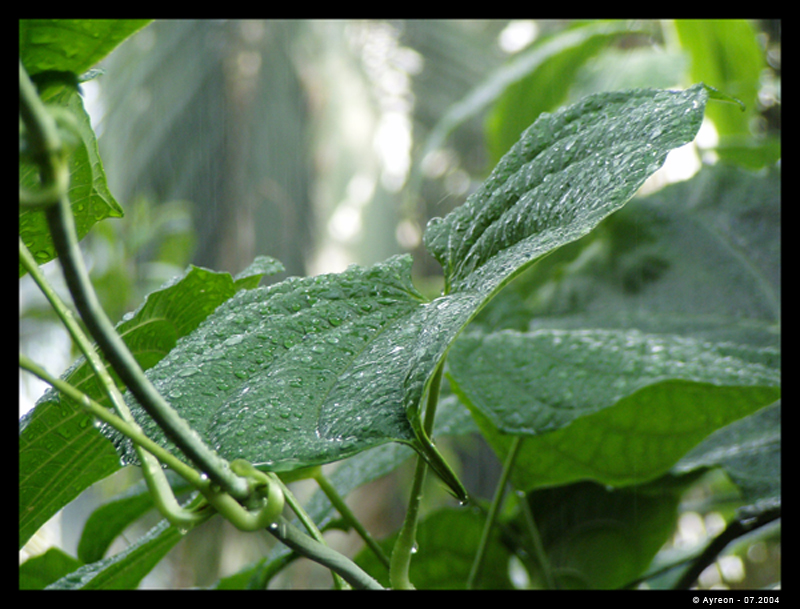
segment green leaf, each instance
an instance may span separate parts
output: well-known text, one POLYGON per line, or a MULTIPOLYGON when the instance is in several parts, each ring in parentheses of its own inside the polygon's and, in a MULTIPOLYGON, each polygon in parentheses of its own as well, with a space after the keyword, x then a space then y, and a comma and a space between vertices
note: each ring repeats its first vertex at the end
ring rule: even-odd
POLYGON ((133 19, 92 19, 86 20, 64 19, 21 19, 19 23, 19 47, 20 59, 29 74, 52 70, 64 72, 71 72, 77 75, 84 73, 102 59, 128 37, 148 24, 151 20, 133 19))
MULTIPOLYGON (((34 408, 20 420, 19 452, 20 458, 20 545, 24 544, 50 517, 89 486, 120 468, 120 460, 113 447, 93 425, 93 421, 80 407, 53 390, 48 390, 34 408)), ((254 284, 260 276, 254 275, 235 282, 228 273, 219 273, 191 266, 184 275, 147 296, 141 307, 116 328, 141 366, 146 369, 152 366, 174 347, 180 337, 189 333, 222 302, 230 298, 240 287, 254 284)), ((101 390, 89 365, 81 358, 62 377, 95 400, 106 405, 107 399, 101 390)))
POLYGON ((735 104, 717 103, 709 105, 708 114, 720 135, 750 134, 749 122, 753 117, 757 108, 757 97, 761 72, 765 64, 764 55, 758 43, 754 29, 747 20, 705 20, 691 19, 687 20, 676 20, 675 25, 681 45, 690 53, 692 63, 690 73, 693 81, 703 81, 729 96, 742 101, 747 109, 746 113, 735 104))
POLYGON ((567 426, 575 420, 609 407, 644 388, 669 380, 681 380, 723 386, 752 386, 775 387, 780 385, 780 352, 772 348, 753 348, 728 344, 715 344, 686 337, 646 334, 636 330, 577 329, 573 330, 541 329, 527 333, 507 331, 490 334, 472 333, 460 338, 452 348, 448 359, 450 376, 462 393, 503 433, 535 435, 567 426))
MULTIPOLYGON (((497 290, 536 259, 590 231, 604 217, 622 206, 661 163, 670 149, 691 141, 699 127, 707 94, 701 85, 684 92, 638 91, 596 95, 555 114, 541 117, 502 161, 481 189, 456 211, 429 224, 425 237, 427 246, 444 267, 448 294, 427 303, 411 284, 409 257, 397 257, 369 268, 352 267, 341 274, 288 280, 270 287, 241 293, 222 306, 148 375, 183 417, 226 459, 242 458, 279 472, 344 458, 389 441, 405 442, 420 452, 458 495, 464 492, 421 428, 420 405, 435 370, 455 337, 497 290)), ((156 441, 165 442, 163 434, 138 411, 139 422, 156 441)), ((127 442, 119 443, 124 459, 135 463, 135 455, 127 442)))
POLYGON ((106 590, 135 589, 141 581, 183 537, 181 531, 163 521, 149 532, 124 550, 113 556, 81 567, 46 588, 53 590, 92 590, 102 589, 106 590))
MULTIPOLYGON (((557 486, 581 480, 591 480, 611 486, 623 486, 647 482, 665 473, 682 457, 711 433, 772 403, 780 397, 780 388, 759 386, 723 386, 679 380, 669 380, 645 387, 618 401, 615 405, 577 419, 569 426, 544 434, 526 438, 518 455, 512 481, 518 488, 526 490, 550 486, 557 486)), ((507 453, 512 437, 499 433, 488 419, 462 394, 491 446, 501 457, 507 453)))
POLYGON ((647 178, 662 165, 669 151, 693 140, 702 121, 707 92, 701 84, 684 91, 634 90, 625 92, 596 94, 551 115, 545 113, 526 131, 522 138, 501 161, 479 190, 443 220, 434 219, 425 232, 425 245, 443 266, 448 292, 474 292, 488 297, 535 260, 554 249, 586 234, 606 216, 624 205, 647 178))
POLYGON ((50 584, 74 571, 84 564, 58 548, 53 547, 42 554, 26 560, 19 568, 19 590, 41 590, 50 584))
MULTIPOLYGON (((95 509, 89 516, 84 525, 78 545, 78 558, 85 563, 91 563, 101 560, 114 540, 129 526, 154 507, 153 499, 144 481, 140 481, 127 490, 121 495, 95 509)), ((172 488, 177 496, 191 487, 177 476, 171 476, 172 488)))
MULTIPOLYGON (((69 161, 70 185, 68 193, 79 239, 83 238, 95 223, 106 218, 123 216, 123 210, 108 189, 105 173, 99 156, 96 138, 81 98, 77 91, 66 88, 46 101, 64 107, 76 117, 80 139, 77 147, 71 155, 69 161)), ((20 209, 19 218, 20 237, 40 265, 52 260, 56 255, 43 210, 20 209)), ((20 159, 19 170, 20 188, 36 189, 39 182, 38 169, 35 165, 20 159)), ((20 277, 26 272, 20 263, 20 277)))
POLYGON ((530 435, 517 459, 516 484, 525 489, 589 479, 612 485, 633 484, 650 480, 668 470, 679 459, 712 432, 775 401, 780 395, 781 354, 776 348, 713 343, 680 336, 644 334, 637 330, 568 330, 544 329, 526 333, 507 331, 487 335, 475 333, 460 338, 451 350, 449 378, 453 389, 472 410, 490 443, 502 457, 510 442, 503 434, 530 435))
MULTIPOLYGON (((71 73, 78 77, 102 59, 126 38, 146 25, 149 20, 96 20, 31 19, 19 21, 19 46, 20 60, 30 76, 47 72, 71 73)), ((98 153, 96 138, 78 90, 58 82, 42 85, 40 95, 45 102, 64 107, 76 116, 81 141, 69 159, 70 185, 69 195, 79 239, 83 238, 95 222, 110 217, 122 217, 122 209, 108 190, 104 170, 98 153)), ((43 211, 25 209, 20 211, 20 236, 39 264, 43 264, 56 256, 47 228, 43 211)), ((20 187, 35 188, 38 183, 38 169, 31 164, 20 160, 20 187)), ((20 264, 20 277, 25 272, 20 264)))
POLYGON ((681 459, 673 468, 674 472, 681 473, 707 467, 721 467, 742 492, 742 498, 745 502, 743 509, 752 511, 780 505, 781 499, 781 404, 779 402, 744 419, 735 422, 715 432, 681 459))
MULTIPOLYGON (((648 566, 656 554, 673 533, 681 494, 688 483, 678 479, 670 484, 654 484, 630 489, 612 490, 593 483, 583 482, 559 488, 537 490, 528 495, 527 499, 542 538, 558 587, 562 589, 617 589, 635 580, 648 566)), ((532 578, 539 580, 534 566, 532 578)))

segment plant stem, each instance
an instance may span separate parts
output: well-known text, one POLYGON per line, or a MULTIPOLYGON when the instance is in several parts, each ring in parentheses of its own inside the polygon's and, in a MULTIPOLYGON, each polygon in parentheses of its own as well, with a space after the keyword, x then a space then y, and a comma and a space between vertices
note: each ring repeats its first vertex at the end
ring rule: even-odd
POLYGON ((116 332, 101 307, 94 292, 80 254, 74 229, 74 220, 67 200, 63 199, 58 206, 47 209, 45 213, 66 280, 76 306, 90 332, 97 342, 109 363, 145 410, 159 425, 165 433, 187 456, 197 467, 207 474, 210 479, 235 498, 242 500, 248 496, 248 487, 245 481, 231 472, 227 463, 206 446, 200 438, 155 389, 146 377, 125 344, 116 332))
POLYGON ((275 525, 268 528, 269 532, 283 543, 300 554, 332 570, 354 587, 360 589, 384 589, 377 581, 346 557, 325 545, 316 541, 289 523, 285 518, 281 517, 275 525))
MULTIPOLYGON (((233 473, 226 462, 204 444, 200 438, 158 393, 149 381, 105 314, 94 292, 81 256, 66 186, 55 191, 56 200, 44 210, 57 254, 60 259, 67 285, 80 315, 108 361, 145 410, 164 430, 167 436, 214 482, 238 500, 243 500, 250 494, 247 482, 233 473)), ((28 131, 31 151, 40 167, 42 185, 45 190, 64 182, 63 173, 67 171, 66 160, 54 121, 42 103, 24 68, 20 62, 20 114, 28 131)))
POLYGON ((543 573, 547 589, 556 589, 556 585, 549 559, 546 552, 537 526, 531 509, 526 498, 524 496, 521 501, 521 510, 525 520, 532 543, 535 557, 543 573))
POLYGON ((354 529, 366 544, 383 564, 388 568, 390 567, 390 561, 382 549, 347 505, 336 489, 322 472, 320 468, 315 474, 314 478, 323 492, 331 502, 333 506, 339 513, 354 529))
POLYGON ((752 518, 739 518, 730 523, 719 535, 710 542, 699 556, 694 560, 672 589, 689 589, 691 585, 695 583, 697 579, 706 567, 715 562, 720 553, 734 540, 754 530, 781 518, 781 507, 776 507, 765 511, 752 518))
POLYGON ((489 539, 502 505, 508 480, 518 453, 522 440, 522 436, 515 436, 508 454, 506 458, 484 526, 476 555, 471 568, 466 585, 467 589, 472 589, 480 573, 488 546, 489 539))
MULTIPOLYGON (((20 238, 19 243, 20 261, 48 300, 91 367, 121 420, 132 430, 139 434, 144 435, 131 413, 121 394, 93 346, 76 321, 72 313, 47 281, 27 248, 20 238)), ((196 512, 184 510, 177 502, 158 459, 146 450, 139 443, 133 442, 141 463, 142 471, 149 490, 159 511, 174 525, 184 527, 192 526, 201 521, 201 515, 196 512)), ((200 480, 199 475, 193 469, 195 479, 200 480)), ((125 434, 130 439, 130 432, 125 434)))
MULTIPOLYGON (((297 500, 294 495, 282 480, 275 475, 276 482, 281 489, 285 498, 286 502, 314 540, 320 544, 327 545, 321 532, 312 519, 297 500)), ((341 589, 343 586, 339 575, 333 571, 334 584, 337 589, 341 589)), ((270 532, 274 532, 273 528, 269 528, 270 532)))
POLYGON ((19 360, 19 366, 35 375, 86 408, 92 416, 113 427, 152 454, 160 461, 168 466, 194 486, 202 486, 202 475, 146 436, 141 430, 130 425, 123 420, 67 382, 52 376, 24 355, 20 353, 19 360))
MULTIPOLYGON (((428 466, 422 457, 418 455, 409 501, 409 505, 404 522, 394 546, 390 562, 390 581, 392 589, 415 589, 409 578, 410 563, 412 555, 417 551, 416 542, 416 533, 423 492, 423 488, 428 466)), ((429 388, 423 428, 424 432, 430 437, 433 427, 443 372, 444 364, 444 359, 436 369, 429 388)))

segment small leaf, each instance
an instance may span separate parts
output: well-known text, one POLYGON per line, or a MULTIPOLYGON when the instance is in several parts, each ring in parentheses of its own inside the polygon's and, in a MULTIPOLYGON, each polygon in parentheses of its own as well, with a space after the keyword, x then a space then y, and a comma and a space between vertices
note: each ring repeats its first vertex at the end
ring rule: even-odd
MULTIPOLYGON (((486 118, 486 136, 490 157, 494 164, 518 140, 521 133, 543 112, 552 111, 564 103, 571 88, 575 83, 575 76, 584 65, 617 37, 636 33, 626 21, 599 21, 568 28, 553 35, 536 40, 532 46, 515 57, 509 65, 498 71, 497 76, 478 89, 483 95, 474 94, 467 98, 495 101, 486 118)), ((654 86, 652 81, 646 85, 654 86)))
POLYGON ((723 92, 728 97, 735 97, 747 107, 746 113, 735 105, 727 103, 709 104, 708 115, 720 136, 736 134, 750 134, 750 124, 757 110, 757 98, 762 69, 766 67, 764 54, 757 37, 757 33, 749 21, 742 19, 681 19, 675 21, 675 30, 682 46, 691 57, 691 77, 695 82, 702 81, 723 92))

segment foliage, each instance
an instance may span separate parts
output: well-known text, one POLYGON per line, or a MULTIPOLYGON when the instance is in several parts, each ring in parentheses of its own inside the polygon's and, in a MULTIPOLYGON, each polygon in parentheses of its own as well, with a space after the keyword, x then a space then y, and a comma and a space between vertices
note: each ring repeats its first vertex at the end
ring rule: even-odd
MULTIPOLYGON (((761 527, 780 518, 780 170, 773 140, 753 138, 729 95, 743 99, 752 119, 761 57, 750 24, 735 22, 737 47, 727 45, 726 24, 708 24, 715 36, 700 35, 682 21, 676 26, 698 83, 683 89, 641 88, 596 92, 570 99, 589 60, 619 37, 633 34, 626 23, 578 24, 544 39, 473 92, 432 131, 429 151, 467 118, 492 105, 486 131, 490 149, 507 151, 462 205, 426 225, 423 247, 442 267, 444 290, 430 299, 415 286, 409 254, 319 277, 293 277, 259 288, 260 280, 284 270, 278 261, 262 256, 236 276, 194 266, 147 296, 139 308, 112 328, 135 363, 132 374, 90 319, 96 312, 78 296, 75 303, 113 373, 107 380, 87 350, 20 421, 20 548, 51 517, 94 484, 127 465, 142 466, 147 481, 94 511, 84 527, 77 558, 54 549, 21 565, 21 588, 133 588, 191 530, 218 512, 245 531, 239 514, 262 515, 284 499, 308 534, 281 516, 257 522, 279 542, 263 559, 218 584, 219 588, 264 587, 298 555, 330 567, 336 585, 442 588, 513 588, 510 564, 520 565, 531 587, 625 588, 641 583, 669 587, 708 558, 700 552, 652 572, 674 528, 682 495, 709 472, 723 472, 739 499, 728 515, 731 526, 761 527), (748 169, 720 163, 706 166, 693 178, 644 197, 634 197, 671 151, 693 142, 707 114, 726 136, 755 140, 745 146, 748 169), (419 456, 406 519, 400 532, 375 543, 341 498, 396 469, 413 455, 419 456), (461 438, 478 432, 505 466, 492 502, 474 497, 434 438, 461 438), (318 528, 337 524, 358 531, 368 546, 352 561, 326 547, 318 528), (419 516, 426 467, 466 506, 450 506, 419 516), (155 506, 166 518, 125 550, 106 556, 113 539, 155 506), (168 480, 176 494, 196 490, 182 507, 166 508, 150 458, 175 471, 168 480), (304 506, 297 504, 286 483, 310 477, 322 490, 304 506), (567 75, 547 97, 535 94, 557 74, 567 75), (341 461, 329 478, 318 466, 341 461), (516 490, 503 510, 506 481, 516 490), (122 423, 102 415, 113 407, 122 423)), ((31 76, 52 117, 65 110, 76 117, 72 129, 58 127, 60 142, 74 141, 67 162, 70 191, 59 191, 49 168, 59 166, 37 134, 37 122, 26 115, 20 129, 20 248, 39 265, 58 256, 70 280, 73 253, 59 244, 57 209, 71 208, 79 239, 101 220, 123 214, 110 191, 77 83, 84 72, 145 23, 137 21, 20 21, 21 80, 31 76)), ((21 261, 20 275, 35 268, 21 261)))

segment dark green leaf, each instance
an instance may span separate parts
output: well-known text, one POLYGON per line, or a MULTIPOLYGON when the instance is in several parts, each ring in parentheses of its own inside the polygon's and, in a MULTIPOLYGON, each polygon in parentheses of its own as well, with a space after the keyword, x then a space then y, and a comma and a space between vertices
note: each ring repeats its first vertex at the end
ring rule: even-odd
POLYGON ((581 261, 552 282, 548 289, 549 298, 537 311, 536 327, 636 327, 648 333, 669 333, 723 342, 779 347, 781 311, 781 172, 774 169, 757 174, 727 166, 706 167, 693 179, 667 187, 654 195, 633 201, 584 240, 581 261))
MULTIPOLYGON (((569 426, 544 434, 526 438, 522 444, 512 477, 515 486, 526 490, 550 486, 557 486, 581 480, 591 480, 611 486, 623 486, 647 482, 665 473, 682 457, 711 433, 772 403, 780 397, 780 388, 760 386, 723 386, 679 380, 670 380, 650 385, 618 401, 615 405, 577 419, 569 426)), ((511 437, 498 432, 487 418, 462 394, 488 441, 501 458, 509 451, 511 437)))
POLYGON ((565 427, 577 419, 611 406, 643 388, 668 380, 678 379, 721 386, 755 386, 776 387, 780 385, 780 352, 772 348, 753 348, 728 344, 715 344, 680 336, 645 334, 637 330, 568 330, 542 329, 525 334, 507 331, 487 335, 476 333, 461 337, 452 348, 448 361, 452 378, 469 399, 502 432, 512 434, 537 434, 565 427))
POLYGON ((746 510, 756 510, 781 504, 781 406, 779 402, 750 416, 718 430, 680 460, 672 470, 676 472, 684 472, 706 467, 721 467, 742 492, 746 510))
MULTIPOLYGON (((611 490, 596 484, 583 482, 559 488, 538 490, 526 496, 535 520, 557 584, 559 588, 615 589, 624 586, 638 577, 648 566, 656 554, 673 533, 679 500, 686 484, 644 486, 633 489, 611 490)), ((536 571, 532 569, 534 579, 539 580, 536 571)))
MULTIPOLYGON (((601 219, 623 205, 672 148, 691 141, 699 127, 706 98, 705 88, 698 86, 684 92, 640 91, 596 95, 535 123, 476 194, 446 218, 432 221, 425 234, 426 244, 444 267, 449 293, 426 303, 411 283, 409 257, 398 257, 369 268, 352 267, 342 274, 289 280, 276 285, 239 294, 219 309, 150 373, 151 379, 182 415, 225 459, 243 458, 279 472, 344 458, 391 440, 414 445, 453 488, 458 484, 420 428, 420 403, 435 370, 454 338, 504 283, 538 258, 590 231, 601 219)), ((163 434, 142 419, 141 423, 152 437, 164 442, 163 434)), ((122 442, 126 460, 135 461, 133 451, 122 442)))

